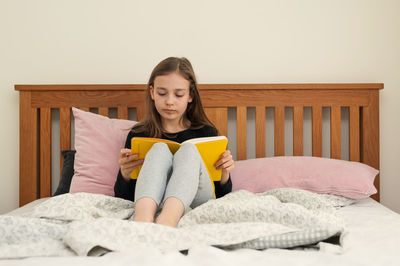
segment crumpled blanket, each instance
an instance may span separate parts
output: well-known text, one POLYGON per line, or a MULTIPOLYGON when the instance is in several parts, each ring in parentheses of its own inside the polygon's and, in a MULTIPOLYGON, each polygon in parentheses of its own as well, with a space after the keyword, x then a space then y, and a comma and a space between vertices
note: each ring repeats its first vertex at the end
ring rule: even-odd
POLYGON ((13 216, 9 215, 0 215, 0 258, 16 258, 38 256, 75 256, 100 255, 110 251, 123 251, 138 247, 153 246, 164 252, 175 250, 186 250, 199 245, 211 245, 227 249, 246 248, 258 249, 275 248, 290 248, 314 245, 328 239, 336 238, 338 248, 345 230, 344 220, 337 214, 337 208, 351 204, 351 200, 338 196, 319 194, 297 189, 282 188, 256 194, 242 190, 230 193, 221 198, 210 201, 186 213, 181 219, 177 228, 173 228, 151 223, 132 222, 131 218, 134 211, 132 202, 118 198, 97 194, 86 193, 66 194, 53 197, 35 206, 34 210, 26 215, 13 216))

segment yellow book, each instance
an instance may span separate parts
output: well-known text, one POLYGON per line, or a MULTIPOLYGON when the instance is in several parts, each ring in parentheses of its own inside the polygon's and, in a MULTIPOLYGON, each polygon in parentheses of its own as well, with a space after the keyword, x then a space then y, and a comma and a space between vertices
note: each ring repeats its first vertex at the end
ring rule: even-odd
MULTIPOLYGON (((205 165, 208 171, 210 177, 212 181, 221 181, 222 170, 218 170, 213 166, 218 160, 221 154, 223 154, 227 148, 228 140, 225 136, 217 136, 213 137, 206 137, 196 138, 190 139, 181 143, 163 139, 156 138, 136 137, 131 138, 131 154, 138 154, 138 159, 144 159, 148 151, 151 149, 152 145, 158 142, 162 142, 167 144, 172 154, 173 154, 185 143, 193 143, 197 147, 205 165)), ((137 179, 141 168, 141 165, 132 171, 130 175, 131 179, 137 179)))

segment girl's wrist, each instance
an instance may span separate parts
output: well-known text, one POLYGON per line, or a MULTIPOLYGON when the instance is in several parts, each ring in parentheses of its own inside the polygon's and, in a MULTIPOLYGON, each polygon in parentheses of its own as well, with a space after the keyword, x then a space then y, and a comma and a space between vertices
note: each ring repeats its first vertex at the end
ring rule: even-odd
POLYGON ((122 178, 125 182, 129 182, 130 180, 130 174, 123 173, 121 170, 121 174, 122 178))
POLYGON ((220 184, 223 185, 224 185, 228 182, 229 178, 229 172, 227 172, 223 171, 222 174, 220 184))

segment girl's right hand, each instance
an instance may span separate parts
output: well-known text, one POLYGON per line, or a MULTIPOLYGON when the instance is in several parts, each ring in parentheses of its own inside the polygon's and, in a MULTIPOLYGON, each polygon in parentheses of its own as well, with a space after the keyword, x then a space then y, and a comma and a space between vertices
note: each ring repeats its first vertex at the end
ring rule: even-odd
POLYGON ((131 150, 126 148, 120 150, 119 160, 119 164, 123 178, 128 182, 130 179, 130 172, 134 169, 143 164, 144 159, 137 159, 138 155, 136 154, 131 154, 131 150))

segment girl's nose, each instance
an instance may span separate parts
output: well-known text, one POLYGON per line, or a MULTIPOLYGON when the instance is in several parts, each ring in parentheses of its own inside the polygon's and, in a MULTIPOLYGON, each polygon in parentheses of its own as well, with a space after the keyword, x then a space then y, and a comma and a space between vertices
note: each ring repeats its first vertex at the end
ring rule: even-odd
POLYGON ((173 103, 173 96, 171 95, 169 95, 166 100, 166 104, 168 105, 172 105, 173 103))

